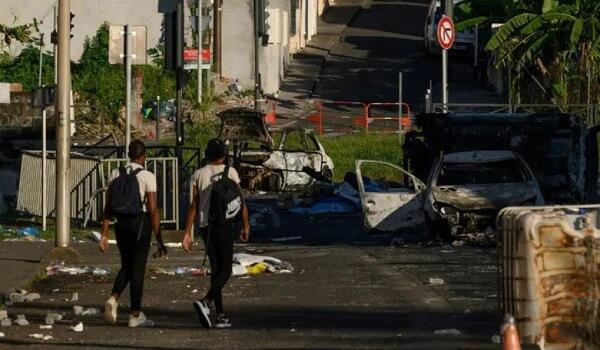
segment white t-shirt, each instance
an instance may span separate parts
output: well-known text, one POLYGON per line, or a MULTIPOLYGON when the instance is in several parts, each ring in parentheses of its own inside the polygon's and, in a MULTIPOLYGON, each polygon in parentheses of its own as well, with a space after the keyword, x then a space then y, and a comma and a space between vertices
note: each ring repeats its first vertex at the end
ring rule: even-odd
MULTIPOLYGON (((141 170, 136 176, 138 180, 140 196, 142 200, 143 204, 143 211, 146 212, 146 192, 157 192, 157 183, 155 175, 151 172, 146 170, 141 170)), ((125 165, 126 172, 129 173, 133 170, 143 168, 140 164, 130 162, 125 165)), ((112 170, 108 180, 108 185, 115 179, 119 176, 119 168, 112 170)))
MULTIPOLYGON (((216 165, 207 164, 207 165, 199 169, 192 175, 191 182, 191 188, 195 187, 199 194, 198 207, 199 226, 204 227, 208 226, 208 215, 209 213, 211 188, 212 184, 220 179, 224 170, 225 166, 224 164, 216 165)), ((239 176, 237 172, 233 167, 229 167, 228 176, 229 178, 239 184, 240 182, 239 176)))

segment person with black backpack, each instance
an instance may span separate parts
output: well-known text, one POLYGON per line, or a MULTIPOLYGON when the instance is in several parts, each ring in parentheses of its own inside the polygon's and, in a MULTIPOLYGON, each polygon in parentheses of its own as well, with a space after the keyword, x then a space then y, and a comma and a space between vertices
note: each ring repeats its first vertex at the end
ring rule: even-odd
POLYGON ((114 324, 117 320, 118 299, 126 286, 130 284, 130 306, 129 327, 150 327, 154 325, 153 321, 147 318, 141 310, 141 306, 147 258, 151 241, 151 229, 155 233, 158 251, 153 256, 160 257, 168 254, 162 239, 156 196, 157 187, 156 178, 154 174, 144 169, 146 158, 146 150, 143 142, 136 140, 129 144, 129 154, 130 162, 114 170, 110 175, 106 202, 102 224, 102 237, 99 243, 99 249, 105 253, 108 249, 109 226, 111 218, 116 218, 115 233, 117 243, 121 258, 121 267, 118 273, 110 296, 105 305, 105 319, 109 322, 114 324))
POLYGON ((232 273, 234 233, 234 223, 241 219, 243 224, 239 237, 242 242, 248 242, 250 227, 247 208, 243 199, 239 184, 240 180, 237 171, 225 164, 226 153, 226 146, 224 142, 218 139, 210 139, 205 150, 206 165, 199 169, 192 175, 191 184, 192 201, 188 210, 185 230, 182 243, 185 251, 189 253, 191 248, 191 229, 198 212, 199 229, 209 259, 211 270, 211 282, 209 291, 203 299, 197 301, 193 304, 203 326, 210 329, 213 325, 210 318, 210 309, 214 302, 216 314, 214 328, 227 328, 232 326, 223 309, 222 291, 232 273))

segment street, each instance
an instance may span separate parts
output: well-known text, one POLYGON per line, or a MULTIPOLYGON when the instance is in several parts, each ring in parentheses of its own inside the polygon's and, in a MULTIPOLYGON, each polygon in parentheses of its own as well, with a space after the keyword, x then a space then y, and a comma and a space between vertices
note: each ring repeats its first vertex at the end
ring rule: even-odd
POLYGON ((153 328, 132 330, 125 326, 129 293, 124 294, 121 303, 119 325, 107 325, 101 316, 74 316, 72 305, 101 308, 112 284, 118 263, 118 254, 114 245, 106 257, 98 252, 95 243, 75 244, 76 249, 84 256, 83 264, 111 267, 111 273, 106 276, 51 276, 34 283, 32 288, 43 296, 38 301, 9 307, 10 315, 25 313, 31 325, 23 327, 15 326, 2 329, 7 334, 1 349, 27 348, 32 349, 109 349, 113 348, 152 349, 242 348, 283 349, 311 348, 318 349, 358 348, 421 349, 467 349, 498 348, 491 340, 499 331, 496 253, 494 248, 455 247, 437 242, 399 243, 388 236, 368 236, 361 228, 360 218, 356 215, 315 217, 310 219, 284 214, 284 227, 278 231, 269 230, 254 232, 251 244, 236 246, 236 251, 276 257, 292 264, 295 272, 289 273, 234 277, 225 290, 225 307, 232 320, 233 328, 229 330, 204 330, 190 304, 207 289, 208 278, 185 275, 172 276, 153 272, 158 267, 199 266, 202 261, 203 251, 186 256, 179 247, 172 249, 168 260, 150 259, 145 288, 144 306, 146 314, 158 324, 153 328), (51 330, 38 330, 48 312, 64 313, 64 319, 51 330), (273 237, 303 236, 298 240, 284 244, 271 242, 273 237), (33 340, 27 336, 33 333, 51 334, 54 339, 49 341, 33 340), (457 329, 460 335, 433 335, 436 330, 457 329), (83 320, 84 332, 76 333, 69 328, 83 320), (79 302, 69 301, 73 292, 78 292, 79 302), (444 280, 440 285, 430 284, 430 278, 444 280))

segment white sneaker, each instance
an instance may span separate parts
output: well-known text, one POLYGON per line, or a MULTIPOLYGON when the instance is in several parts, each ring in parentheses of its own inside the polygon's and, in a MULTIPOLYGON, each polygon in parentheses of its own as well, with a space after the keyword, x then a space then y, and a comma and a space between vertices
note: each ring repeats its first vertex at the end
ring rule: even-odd
POLYGON ((115 324, 117 320, 117 315, 118 303, 112 295, 106 302, 105 304, 104 315, 105 320, 110 323, 115 324))
POLYGON ((139 317, 135 317, 131 315, 130 314, 129 319, 128 326, 132 328, 139 327, 153 327, 155 323, 151 320, 146 318, 145 314, 141 311, 138 316, 139 317))

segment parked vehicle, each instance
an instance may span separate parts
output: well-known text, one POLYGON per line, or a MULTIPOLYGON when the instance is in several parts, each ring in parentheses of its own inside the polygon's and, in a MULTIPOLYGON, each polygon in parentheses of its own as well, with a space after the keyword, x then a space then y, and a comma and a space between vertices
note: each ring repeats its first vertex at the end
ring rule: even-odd
MULTIPOLYGON (((424 48, 429 54, 440 53, 441 49, 438 44, 437 39, 437 30, 438 24, 444 12, 443 4, 438 0, 433 0, 430 4, 424 30, 424 48)), ((476 38, 475 29, 471 28, 456 33, 454 44, 451 50, 467 54, 470 54, 474 49, 476 38)), ((457 5, 465 0, 454 0, 454 5, 457 5)))
POLYGON ((250 109, 242 108, 234 108, 222 112, 218 114, 222 121, 220 138, 230 144, 229 150, 234 166, 239 172, 242 183, 242 188, 255 191, 291 191, 304 189, 314 184, 316 180, 306 170, 315 172, 329 179, 333 177, 334 164, 331 158, 327 155, 323 146, 311 131, 303 128, 295 127, 267 130, 263 114, 250 109))

